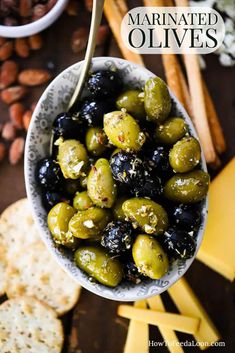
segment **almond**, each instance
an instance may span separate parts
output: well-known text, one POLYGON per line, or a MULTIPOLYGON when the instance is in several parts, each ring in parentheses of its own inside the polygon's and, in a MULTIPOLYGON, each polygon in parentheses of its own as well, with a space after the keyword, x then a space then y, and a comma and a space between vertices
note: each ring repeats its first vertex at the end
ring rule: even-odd
POLYGON ((43 17, 48 11, 47 5, 42 4, 38 3, 40 4, 35 5, 33 9, 33 21, 35 21, 43 17))
POLYGON ((0 60, 3 61, 7 60, 12 54, 13 52, 13 43, 12 41, 8 41, 4 43, 0 48, 0 60))
POLYGON ((6 123, 3 127, 2 134, 2 138, 3 138, 8 141, 11 141, 15 139, 16 133, 16 129, 14 125, 10 122, 6 123))
POLYGON ((26 69, 21 72, 20 73, 18 79, 21 84, 28 86, 37 86, 45 83, 49 81, 51 77, 51 75, 47 70, 39 69, 26 69))
POLYGON ((9 160, 11 165, 13 165, 17 164, 20 160, 23 154, 24 150, 24 146, 25 142, 23 137, 17 137, 12 143, 9 150, 9 160))
POLYGON ((19 13, 21 17, 26 17, 26 18, 30 16, 31 16, 32 12, 32 0, 19 0, 19 13))
POLYGON ((40 34, 36 34, 34 35, 33 35, 28 38, 30 49, 34 50, 38 50, 41 49, 43 43, 42 42, 42 38, 40 34))
POLYGON ((82 27, 74 31, 72 35, 71 46, 74 53, 78 53, 85 49, 87 44, 88 36, 88 32, 86 28, 84 27, 82 27))
POLYGON ((1 98, 4 103, 9 104, 13 103, 21 99, 26 95, 27 91, 27 90, 25 87, 21 86, 15 86, 4 89, 1 93, 1 98))
POLYGON ((11 60, 8 60, 4 62, 1 68, 0 75, 0 89, 6 88, 7 87, 15 82, 17 78, 18 72, 18 66, 16 62, 11 60))
POLYGON ((23 116, 25 109, 22 103, 17 102, 17 103, 12 104, 9 109, 9 112, 10 118, 14 126, 18 129, 22 129, 23 127, 23 116))
POLYGON ((0 162, 2 162, 5 156, 6 152, 6 148, 4 144, 2 143, 0 143, 0 162))
POLYGON ((33 102, 31 105, 31 110, 33 113, 36 107, 37 103, 37 102, 33 102))
POLYGON ((1 46, 6 42, 6 38, 2 37, 0 37, 0 46, 1 46))
POLYGON ((18 56, 23 58, 27 58, 29 56, 30 50, 29 45, 26 39, 24 38, 16 38, 15 41, 15 51, 18 56))
POLYGON ((29 127, 32 116, 32 111, 30 110, 28 110, 24 113, 23 118, 23 125, 25 130, 27 131, 29 127))
POLYGON ((67 6, 66 11, 69 16, 77 16, 79 7, 78 1, 76 0, 70 0, 68 5, 67 6))

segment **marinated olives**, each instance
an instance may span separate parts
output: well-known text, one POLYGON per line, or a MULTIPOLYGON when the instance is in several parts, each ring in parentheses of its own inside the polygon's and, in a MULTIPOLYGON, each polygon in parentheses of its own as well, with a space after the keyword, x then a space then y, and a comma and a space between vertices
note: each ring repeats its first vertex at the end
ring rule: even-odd
POLYGON ((143 92, 139 90, 128 90, 124 92, 117 98, 116 105, 119 110, 123 109, 123 108, 134 117, 139 120, 144 119, 145 115, 144 102, 144 92, 143 92))
POLYGON ((111 255, 103 248, 96 246, 91 245, 87 246, 83 246, 79 247, 75 253, 74 258, 75 258, 75 262, 78 266, 80 268, 86 272, 96 280, 101 283, 107 286, 115 287, 119 284, 122 279, 123 275, 123 270, 121 265, 117 258, 115 258, 111 255))
POLYGON ((115 221, 111 222, 110 222, 104 230, 103 235, 101 241, 101 245, 105 247, 110 253, 117 254, 124 252, 129 249, 130 249, 133 242, 134 237, 133 236, 133 229, 132 225, 128 222, 123 221, 119 221, 113 222, 115 221))
POLYGON ((129 287, 148 279, 158 280, 174 267, 174 261, 184 261, 194 256, 201 219, 202 209, 209 185, 209 175, 200 169, 201 163, 201 151, 199 143, 193 136, 184 118, 180 116, 172 101, 166 85, 159 77, 151 77, 140 90, 133 87, 123 87, 119 71, 101 70, 90 74, 86 83, 86 88, 82 99, 77 101, 73 108, 73 113, 61 113, 56 117, 52 127, 52 156, 39 161, 36 170, 36 179, 42 194, 42 202, 48 214, 48 227, 56 244, 75 250, 74 263, 92 279, 104 285, 112 287, 118 286, 122 280, 130 282, 129 287))
POLYGON ((144 274, 152 279, 159 279, 165 275, 168 271, 169 265, 168 259, 166 254, 162 248, 159 242, 154 238, 145 234, 141 234, 137 236, 132 248, 132 253, 134 261, 140 273, 144 274))

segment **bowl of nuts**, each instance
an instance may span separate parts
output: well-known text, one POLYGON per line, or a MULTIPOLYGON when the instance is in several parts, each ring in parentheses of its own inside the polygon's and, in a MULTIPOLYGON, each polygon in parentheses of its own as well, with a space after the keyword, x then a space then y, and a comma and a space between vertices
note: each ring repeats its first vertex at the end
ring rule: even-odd
POLYGON ((197 134, 189 117, 163 80, 146 69, 123 59, 110 57, 99 57, 92 60, 92 66, 82 96, 71 111, 67 112, 68 104, 74 91, 82 62, 78 63, 63 71, 49 86, 43 94, 34 112, 27 137, 25 153, 25 180, 28 197, 43 240, 63 268, 81 285, 95 294, 114 300, 133 301, 162 293, 182 276, 192 264, 202 240, 207 216, 207 197, 209 178, 204 157, 197 134))
POLYGON ((60 16, 69 1, 67 0, 3 0, 0 3, 0 36, 10 38, 26 37, 40 32, 51 25, 60 16))

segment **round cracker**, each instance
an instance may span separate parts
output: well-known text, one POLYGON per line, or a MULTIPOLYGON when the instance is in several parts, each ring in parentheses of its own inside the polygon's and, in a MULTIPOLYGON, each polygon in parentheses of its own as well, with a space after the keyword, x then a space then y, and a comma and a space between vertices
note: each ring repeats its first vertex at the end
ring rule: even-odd
POLYGON ((23 295, 29 296, 33 296, 46 303, 55 310, 60 315, 64 314, 72 308, 76 303, 78 299, 80 291, 80 287, 60 266, 48 251, 42 241, 29 246, 15 255, 9 264, 6 273, 6 292, 8 297, 12 298, 23 295))
POLYGON ((11 260, 15 253, 21 250, 23 251, 25 247, 40 239, 40 237, 33 219, 32 216, 29 203, 26 198, 18 201, 7 207, 0 217, 0 237, 3 243, 6 247, 7 255, 7 259, 11 260))
POLYGON ((16 353, 60 353, 63 345, 63 330, 61 322, 56 316, 56 314, 53 310, 34 298, 26 297, 19 297, 21 298, 12 299, 5 301, 0 307, 0 353, 16 353))
POLYGON ((4 245, 0 243, 0 296, 3 295, 4 295, 6 286, 6 279, 5 274, 7 266, 6 253, 6 249, 4 245))

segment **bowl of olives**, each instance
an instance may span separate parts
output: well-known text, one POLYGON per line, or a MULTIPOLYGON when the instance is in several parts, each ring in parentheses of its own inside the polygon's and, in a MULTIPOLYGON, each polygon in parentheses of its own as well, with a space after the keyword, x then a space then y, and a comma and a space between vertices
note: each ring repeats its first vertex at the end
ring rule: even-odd
POLYGON ((183 275, 193 262, 202 240, 207 214, 207 196, 209 180, 205 161, 197 135, 189 116, 162 79, 144 68, 119 58, 99 57, 93 59, 92 66, 81 97, 70 112, 65 112, 75 88, 81 63, 76 64, 63 71, 48 87, 37 104, 28 133, 25 152, 25 177, 27 194, 31 204, 34 217, 44 241, 61 266, 81 285, 95 294, 114 300, 133 301, 162 293, 183 275))

